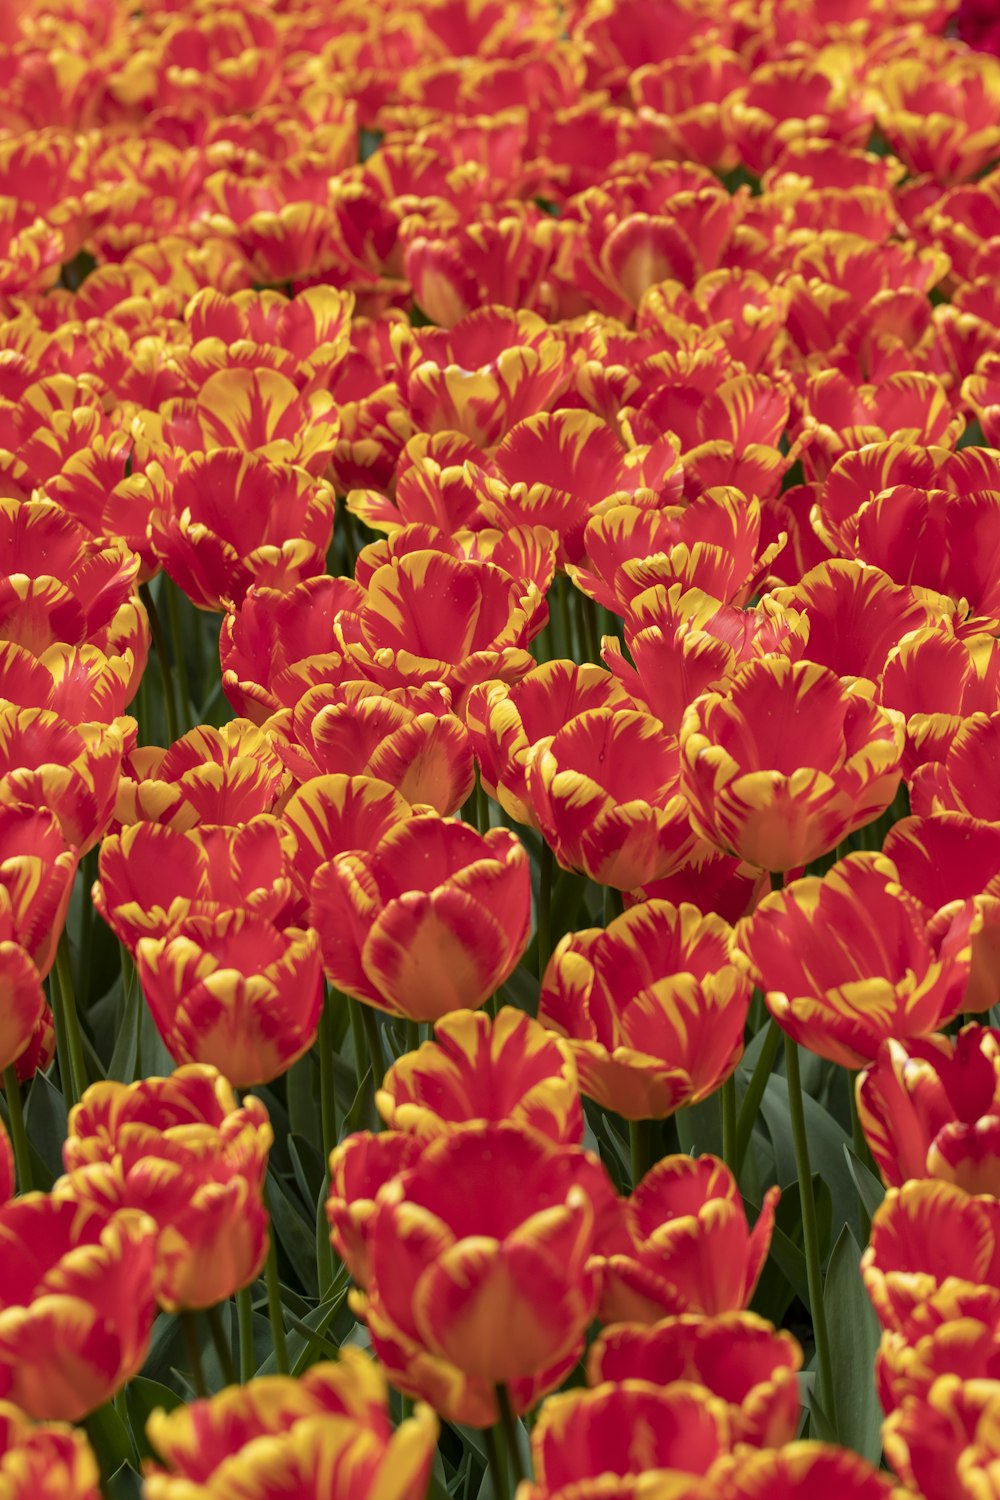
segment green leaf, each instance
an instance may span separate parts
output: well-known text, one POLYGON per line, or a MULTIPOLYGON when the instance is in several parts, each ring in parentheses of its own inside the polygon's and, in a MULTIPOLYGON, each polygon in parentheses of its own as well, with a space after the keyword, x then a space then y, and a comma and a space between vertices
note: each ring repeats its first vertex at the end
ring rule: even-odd
POLYGON ((36 1186, 48 1186, 63 1171, 62 1146, 67 1134, 67 1108, 62 1095, 44 1073, 38 1072, 33 1078, 25 1108, 25 1122, 30 1144, 48 1178, 47 1182, 36 1182, 36 1186))
POLYGON ((702 1155, 707 1153, 722 1156, 722 1139, 720 1101, 717 1093, 697 1104, 683 1108, 674 1116, 681 1151, 689 1155, 702 1155))
POLYGON ((136 983, 130 985, 123 1002, 124 1010, 124 1020, 117 1032, 114 1047, 106 1072, 107 1078, 130 1084, 141 1072, 140 1042, 142 1022, 142 1013, 145 1008, 145 1001, 140 986, 136 983))
POLYGON ((171 1411, 181 1404, 181 1398, 178 1392, 154 1380, 140 1376, 129 1382, 125 1392, 125 1402, 130 1428, 141 1458, 155 1457, 154 1452, 145 1435, 146 1423, 153 1411, 160 1409, 171 1411))
POLYGON ((339 1348, 346 1340, 355 1326, 355 1319, 347 1303, 348 1279, 345 1268, 335 1280, 335 1295, 295 1322, 300 1326, 291 1328, 288 1337, 291 1375, 298 1376, 319 1359, 325 1357, 321 1344, 309 1336, 313 1331, 321 1337, 325 1336, 339 1348))
POLYGON ((311 1216, 307 1220, 276 1174, 268 1171, 268 1200, 276 1237, 306 1295, 314 1298, 319 1295, 315 1257, 316 1253, 314 1224, 311 1216))
MULTIPOLYGON (((808 1093, 803 1099, 811 1172, 820 1176, 830 1192, 832 1207, 832 1237, 836 1237, 844 1225, 857 1223, 857 1191, 842 1150, 849 1142, 846 1132, 808 1093)), ((775 1074, 769 1079, 762 1101, 761 1112, 765 1120, 775 1154, 777 1181, 784 1187, 797 1178, 788 1103, 787 1081, 784 1076, 775 1074)))
POLYGON ((881 1411, 874 1384, 873 1367, 880 1339, 879 1323, 865 1290, 860 1272, 860 1250, 850 1229, 845 1225, 831 1255, 824 1287, 823 1301, 827 1319, 835 1395, 837 1440, 877 1465, 881 1455, 881 1411))
POLYGON ((369 1066, 358 1087, 352 1103, 341 1123, 339 1139, 343 1140, 349 1135, 362 1130, 378 1131, 381 1123, 374 1105, 373 1073, 369 1066))
POLYGON ((120 1468, 112 1474, 105 1487, 105 1492, 109 1500, 141 1500, 142 1490, 142 1483, 140 1474, 128 1464, 122 1464, 120 1468))
POLYGON ((881 1205, 885 1196, 885 1189, 880 1181, 858 1157, 851 1147, 845 1144, 844 1149, 847 1165, 858 1191, 859 1197, 870 1220, 881 1205))
POLYGON ((89 1415, 84 1423, 87 1435, 100 1463, 102 1472, 112 1474, 120 1470, 123 1465, 133 1465, 136 1460, 136 1453, 128 1426, 111 1403, 107 1402, 89 1415))

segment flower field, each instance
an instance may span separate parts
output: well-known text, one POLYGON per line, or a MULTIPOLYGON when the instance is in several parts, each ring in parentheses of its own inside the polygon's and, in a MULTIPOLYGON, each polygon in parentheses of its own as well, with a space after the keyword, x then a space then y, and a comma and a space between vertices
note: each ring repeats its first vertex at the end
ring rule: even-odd
POLYGON ((0 39, 0 1500, 1000 1500, 1000 10, 978 0, 4 0, 0 39))

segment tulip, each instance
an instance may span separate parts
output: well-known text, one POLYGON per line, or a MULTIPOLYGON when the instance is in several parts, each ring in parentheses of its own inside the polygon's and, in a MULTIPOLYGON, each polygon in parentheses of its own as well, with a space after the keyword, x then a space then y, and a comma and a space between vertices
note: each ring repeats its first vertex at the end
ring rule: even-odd
POLYGON ((98 842, 112 816, 123 751, 123 736, 135 722, 126 718, 113 725, 94 723, 71 726, 50 710, 21 709, 0 700, 0 802, 19 802, 54 813, 66 841, 82 855, 98 842))
POLYGON ((9 912, 13 939, 23 947, 43 978, 49 973, 65 921, 78 861, 76 851, 66 840, 54 815, 46 810, 16 803, 0 802, 0 909, 9 912))
POLYGON ((883 1329, 903 1334, 910 1343, 942 1323, 965 1318, 994 1322, 1000 1313, 1000 1202, 991 1196, 971 1196, 950 1182, 917 1180, 889 1190, 873 1217, 870 1243, 862 1256, 861 1267, 864 1283, 883 1329))
POLYGON ((912 778, 912 806, 915 813, 922 816, 948 811, 960 812, 987 822, 1000 822, 1000 795, 997 791, 993 768, 1000 739, 1000 711, 976 712, 962 720, 946 748, 940 761, 928 762, 918 768, 912 778))
POLYGON ((0 634, 40 658, 54 645, 93 647, 108 660, 121 662, 127 702, 134 695, 146 662, 149 632, 145 609, 133 593, 140 562, 138 556, 120 542, 105 543, 93 537, 59 505, 50 499, 19 500, 7 498, 0 500, 0 634))
POLYGON ((591 709, 579 714, 562 728, 533 744, 527 758, 527 791, 538 826, 562 867, 579 870, 600 883, 625 891, 659 878, 683 864, 695 847, 686 802, 680 791, 676 742, 653 716, 618 707, 591 709))
POLYGON ((924 907, 929 933, 936 934, 950 922, 956 904, 970 899, 982 923, 972 937, 971 969, 964 1003, 966 1011, 983 1013, 1000 999, 1000 827, 946 811, 926 818, 906 818, 895 824, 884 841, 883 851, 896 865, 902 887, 924 907))
POLYGON ((682 478, 676 441, 670 432, 647 444, 626 446, 611 425, 589 412, 562 410, 533 414, 513 427, 494 451, 490 472, 480 470, 469 475, 480 494, 480 507, 488 522, 506 529, 524 524, 547 526, 558 538, 560 562, 577 564, 582 556, 585 528, 592 515, 607 506, 633 500, 658 508, 679 498, 682 478))
POLYGON ((212 915, 242 906, 281 925, 292 916, 296 898, 285 830, 276 819, 261 816, 237 827, 199 825, 181 834, 162 824, 138 823, 103 839, 98 865, 99 877, 91 892, 96 909, 133 956, 140 937, 163 937, 188 915, 212 915))
POLYGON ((278 757, 301 783, 325 774, 361 773, 396 786, 409 803, 430 805, 445 816, 455 813, 468 797, 476 775, 468 728, 450 709, 450 695, 444 686, 430 684, 414 689, 382 689, 371 683, 357 681, 340 684, 324 683, 306 690, 293 708, 279 711, 264 726, 278 757))
MULTIPOLYGON (((925 626, 932 615, 931 605, 923 603, 911 589, 896 584, 880 569, 846 559, 832 558, 810 569, 793 587, 774 590, 770 596, 784 611, 806 617, 808 628, 807 658, 836 672, 846 684, 871 697, 874 684, 878 683, 891 653, 908 634, 925 626)), ((893 700, 882 699, 883 707, 893 700)))
POLYGON ((604 1323, 631 1321, 654 1323, 667 1314, 696 1313, 716 1314, 746 1309, 767 1258, 779 1189, 768 1189, 755 1227, 750 1231, 737 1185, 727 1167, 714 1157, 667 1156, 657 1163, 638 1184, 625 1206, 625 1230, 604 1245, 604 1283, 599 1316, 604 1323))
POLYGON ((747 1451, 733 1461, 719 1467, 714 1476, 713 1500, 841 1500, 848 1494, 855 1500, 903 1500, 903 1492, 894 1487, 891 1480, 854 1452, 817 1441, 796 1441, 779 1450, 747 1451))
POLYGON ((620 503, 594 516, 588 523, 583 537, 584 558, 579 566, 568 565, 567 571, 578 590, 615 613, 623 614, 638 595, 653 587, 697 589, 721 603, 743 606, 756 590, 784 543, 764 543, 760 502, 728 485, 708 488, 688 505, 660 509, 620 503))
POLYGON ((901 715, 877 707, 846 688, 831 670, 808 662, 771 657, 749 662, 735 670, 725 692, 707 692, 686 710, 680 733, 681 788, 690 805, 691 824, 702 839, 763 868, 781 872, 811 862, 879 815, 891 802, 899 785, 904 733, 901 715))
POLYGON ((312 879, 310 919, 319 934, 327 976, 339 989, 380 1009, 415 1020, 432 1021, 453 1010, 479 1007, 508 979, 527 945, 531 919, 530 869, 524 848, 508 830, 494 829, 482 836, 466 824, 446 820, 427 812, 395 824, 370 848, 336 855, 318 869, 312 879))
POLYGON ((111 1213, 95 1204, 81 1203, 68 1194, 29 1193, 0 1208, 0 1262, 5 1270, 0 1283, 0 1392, 36 1419, 79 1420, 111 1398, 144 1364, 155 1311, 153 1272, 157 1229, 153 1220, 136 1209, 111 1213))
POLYGON ((45 999, 37 969, 30 956, 13 937, 13 923, 9 912, 0 905, 0 1071, 14 1063, 29 1047, 46 1010, 45 999))
POLYGON ((301 580, 323 572, 333 529, 334 495, 331 485, 292 464, 271 461, 261 453, 224 448, 208 453, 196 453, 183 458, 169 494, 169 508, 154 508, 149 519, 152 545, 168 573, 198 607, 215 612, 240 601, 254 584, 286 590, 301 580))
POLYGON ((317 870, 342 854, 373 849, 389 831, 411 817, 412 809, 401 793, 386 782, 372 776, 336 773, 310 779, 297 789, 288 800, 282 818, 291 865, 300 889, 307 896, 317 870))
POLYGON ((322 576, 308 579, 283 592, 260 585, 228 610, 219 635, 223 691, 236 712, 261 725, 277 709, 294 704, 307 687, 324 678, 310 678, 307 671, 323 665, 338 683, 346 674, 341 671, 343 659, 333 635, 333 620, 343 609, 357 609, 365 596, 353 579, 322 576))
POLYGON ((456 713, 462 711, 466 694, 475 682, 497 677, 515 682, 535 664, 526 647, 545 623, 546 613, 536 585, 516 580, 493 563, 457 559, 443 552, 424 549, 393 558, 375 571, 356 610, 344 609, 335 619, 336 646, 353 665, 350 675, 363 677, 387 687, 412 686, 440 681, 450 689, 456 713))
POLYGON ((464 714, 479 766, 482 783, 487 792, 514 820, 532 827, 538 827, 527 786, 527 769, 533 745, 555 733, 581 713, 593 708, 631 707, 626 692, 606 670, 596 664, 558 660, 541 663, 514 684, 496 680, 477 684, 469 693, 464 714))
POLYGON ((53 1423, 35 1424, 16 1406, 6 1401, 0 1401, 0 1486, 6 1500, 101 1500, 99 1465, 85 1434, 66 1425, 53 1423))
POLYGON ((259 1275, 267 1250, 267 1214, 263 1201, 263 1182, 273 1133, 263 1104, 250 1094, 240 1107, 228 1082, 212 1067, 189 1064, 167 1078, 149 1078, 129 1085, 107 1081, 91 1085, 71 1112, 62 1156, 68 1176, 62 1181, 77 1198, 115 1208, 135 1208, 146 1212, 157 1224, 155 1283, 158 1302, 166 1309, 208 1307, 233 1295, 259 1275))
POLYGON ((522 1125, 483 1123, 431 1139, 411 1165, 384 1183, 364 1224, 369 1279, 354 1303, 368 1324, 375 1351, 400 1390, 427 1397, 446 1418, 481 1426, 496 1420, 495 1386, 504 1382, 516 1412, 530 1409, 541 1394, 559 1384, 582 1350, 586 1329, 593 1318, 600 1288, 592 1253, 606 1224, 617 1222, 618 1205, 603 1167, 577 1147, 558 1146, 522 1125))
POLYGON ((1000 695, 1000 642, 991 634, 958 634, 955 619, 946 616, 931 625, 909 632, 888 654, 879 683, 877 701, 906 715, 906 747, 903 759, 903 774, 911 786, 911 799, 915 811, 925 811, 924 801, 937 797, 942 768, 935 767, 927 773, 926 794, 919 771, 927 762, 944 762, 954 738, 977 713, 991 712, 1000 695))
POLYGON ((116 795, 115 818, 123 826, 141 822, 160 823, 182 832, 201 823, 239 825, 273 809, 287 778, 266 734, 247 720, 233 719, 219 730, 205 724, 189 731, 165 750, 155 746, 140 746, 126 756, 116 795))
POLYGON ((425 1140, 416 1134, 391 1129, 376 1135, 363 1130, 347 1135, 329 1156, 330 1189, 326 1204, 326 1211, 334 1247, 358 1285, 365 1286, 370 1282, 369 1231, 379 1190, 419 1160, 425 1140))
POLYGON ((933 1177, 956 1183, 971 1194, 988 1194, 1000 1188, 1000 1032, 973 1024, 964 1027, 954 1039, 935 1035, 905 1040, 889 1039, 882 1043, 874 1063, 861 1074, 857 1086, 858 1114, 870 1148, 886 1186, 901 1186, 906 1180, 933 1177))
POLYGON ((494 1019, 482 1012, 458 1011, 440 1018, 434 1025, 434 1038, 392 1064, 375 1096, 376 1107, 390 1130, 406 1132, 426 1140, 468 1123, 506 1120, 535 1129, 558 1144, 579 1144, 583 1131, 575 1065, 569 1048, 523 1012, 504 1005, 494 1019))
POLYGON ((447 329, 423 329, 412 331, 399 324, 392 340, 402 368, 409 407, 422 431, 459 431, 484 448, 492 447, 518 421, 553 406, 569 382, 567 347, 544 319, 528 311, 513 312, 495 305, 478 308, 447 329))
POLYGON ((908 1490, 939 1497, 943 1500, 975 1500, 978 1495, 989 1496, 996 1493, 995 1469, 1000 1455, 998 1428, 1000 1421, 1000 1393, 994 1380, 970 1380, 951 1373, 940 1376, 922 1397, 911 1397, 888 1416, 883 1428, 883 1443, 886 1457, 908 1490))
POLYGON ((926 909, 902 888, 896 868, 884 855, 858 852, 838 862, 823 878, 805 877, 768 896, 736 927, 736 951, 753 983, 761 988, 771 1014, 795 1042, 851 1070, 873 1061, 883 1040, 926 1035, 951 1019, 962 1006, 970 972, 973 937, 982 920, 971 901, 952 903, 935 930, 928 928, 926 909))
POLYGON ((421 1404, 395 1430, 388 1414, 386 1379, 377 1365, 358 1349, 344 1347, 337 1362, 314 1365, 299 1378, 265 1376, 172 1411, 156 1410, 148 1421, 147 1432, 160 1461, 149 1468, 144 1484, 145 1500, 187 1500, 191 1495, 234 1486, 250 1500, 272 1500, 293 1495, 299 1500, 360 1500, 369 1495, 385 1500, 423 1500, 435 1452, 439 1424, 430 1408, 421 1404))
POLYGON ((698 1386, 681 1381, 663 1388, 643 1379, 625 1378, 618 1382, 607 1381, 590 1390, 574 1390, 548 1398, 530 1437, 535 1480, 522 1488, 523 1500, 595 1500, 610 1493, 623 1498, 657 1492, 674 1500, 693 1500, 707 1492, 699 1481, 729 1449, 729 1422, 725 1404, 698 1386))
POLYGON ((888 1415, 910 1402, 925 1407, 931 1390, 942 1375, 957 1375, 964 1382, 994 1386, 1000 1369, 999 1306, 981 1316, 968 1316, 944 1321, 910 1338, 898 1331, 883 1331, 876 1362, 876 1380, 880 1402, 888 1415))
POLYGON ((719 916, 703 915, 692 905, 653 900, 632 907, 607 926, 565 935, 556 948, 543 979, 538 1019, 563 1037, 577 1064, 581 1090, 605 1108, 634 1120, 662 1118, 711 1094, 735 1068, 743 1051, 743 1033, 750 1000, 750 985, 733 963, 729 948, 732 930, 719 916))
POLYGON ((190 915, 177 922, 166 937, 141 937, 134 951, 138 975, 155 1022, 169 1052, 176 1061, 223 1066, 234 1085, 244 1089, 277 1077, 309 1049, 315 1039, 323 998, 321 954, 316 934, 311 929, 283 928, 243 907, 209 915, 190 915))
POLYGON ((776 1449, 794 1440, 799 1424, 798 1372, 802 1363, 802 1350, 793 1338, 750 1312, 735 1312, 711 1316, 688 1314, 665 1318, 653 1324, 621 1323, 601 1332, 587 1355, 587 1381, 593 1387, 604 1381, 642 1380, 660 1388, 682 1380, 702 1387, 725 1403, 732 1442, 776 1449))

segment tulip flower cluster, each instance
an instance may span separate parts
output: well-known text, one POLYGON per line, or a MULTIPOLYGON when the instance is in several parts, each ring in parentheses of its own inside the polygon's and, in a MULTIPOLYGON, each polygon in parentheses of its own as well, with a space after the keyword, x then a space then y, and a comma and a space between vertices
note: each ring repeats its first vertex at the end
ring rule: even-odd
POLYGON ((841 1500, 980 1500, 1000 1494, 1000 93, 1000 23, 981 0, 8 0, 0 25, 0 1500, 211 1500, 841 1500))

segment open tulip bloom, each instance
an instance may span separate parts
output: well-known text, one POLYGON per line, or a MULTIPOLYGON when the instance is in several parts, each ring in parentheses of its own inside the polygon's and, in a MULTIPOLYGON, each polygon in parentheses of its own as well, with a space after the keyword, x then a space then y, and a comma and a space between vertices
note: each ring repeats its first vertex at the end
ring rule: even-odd
POLYGON ((1000 1500, 1000 8, 985 0, 10 0, 0 6, 0 1500, 1000 1500))

